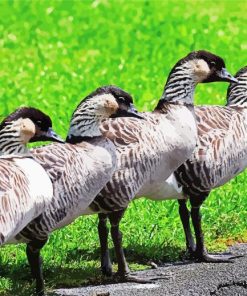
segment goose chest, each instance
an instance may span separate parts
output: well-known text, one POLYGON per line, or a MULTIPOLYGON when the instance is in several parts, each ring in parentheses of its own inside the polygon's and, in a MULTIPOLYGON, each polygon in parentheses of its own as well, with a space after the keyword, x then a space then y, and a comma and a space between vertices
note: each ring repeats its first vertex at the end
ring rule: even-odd
MULTIPOLYGON (((125 120, 120 118, 113 120, 109 120, 103 124, 102 131, 104 135, 112 140, 117 149, 117 156, 118 166, 111 180, 94 200, 90 207, 95 212, 101 211, 106 212, 125 208, 133 198, 143 196, 152 196, 160 184, 164 182, 183 161, 191 155, 196 144, 197 136, 197 129, 193 112, 188 107, 182 106, 172 105, 165 114, 157 113, 144 113, 145 120, 139 121, 132 119, 125 120)), ((179 187, 177 192, 181 193, 179 187)))
MULTIPOLYGON (((195 121, 195 117, 194 113, 186 107, 176 106, 172 106, 175 108, 170 108, 169 114, 152 114, 148 113, 145 115, 153 121, 156 118, 159 124, 159 129, 161 129, 163 138, 163 146, 169 149, 165 151, 164 156, 160 155, 160 160, 156 166, 151 172, 150 176, 137 193, 137 197, 144 196, 153 199, 153 198, 157 199, 166 196, 170 198, 183 198, 181 191, 181 186, 178 185, 175 179, 172 175, 174 168, 182 164, 185 158, 189 158, 194 149, 197 139, 197 127, 195 121)), ((160 149, 159 153, 162 154, 162 145, 160 142, 159 149, 160 149)))
POLYGON ((51 202, 45 211, 36 219, 30 223, 20 234, 19 239, 26 241, 30 237, 34 235, 38 238, 42 239, 47 238, 49 233, 70 223, 82 213, 89 205, 111 176, 116 167, 116 150, 111 141, 102 137, 98 137, 86 142, 74 145, 70 144, 65 144, 61 145, 57 144, 48 145, 40 148, 36 148, 31 150, 33 156, 36 161, 44 167, 53 184, 54 194, 51 202))
POLYGON ((4 221, 1 221, 1 235, 3 239, 3 242, 14 243, 16 242, 15 236, 25 227, 27 223, 39 215, 49 204, 53 195, 53 187, 51 181, 42 166, 31 158, 11 157, 0 157, 0 196, 1 204, 0 211, 9 211, 8 215, 0 215, 0 220, 4 217, 4 221), (8 177, 8 184, 1 182, 1 179, 5 181, 8 177))

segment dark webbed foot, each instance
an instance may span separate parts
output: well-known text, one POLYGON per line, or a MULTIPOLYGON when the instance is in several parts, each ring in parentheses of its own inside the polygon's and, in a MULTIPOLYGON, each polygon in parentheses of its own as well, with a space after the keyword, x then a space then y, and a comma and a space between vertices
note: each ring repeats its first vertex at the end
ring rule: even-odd
POLYGON ((119 282, 131 282, 145 284, 149 284, 154 282, 154 280, 150 279, 143 278, 128 274, 122 274, 116 273, 115 276, 115 280, 119 282))
POLYGON ((115 281, 120 282, 130 282, 142 284, 151 284, 155 283, 155 281, 163 279, 161 280, 165 280, 171 278, 170 274, 158 273, 152 277, 147 278, 141 277, 135 276, 137 275, 132 275, 128 273, 122 274, 116 273, 114 277, 115 281))
POLYGON ((213 263, 233 263, 235 258, 243 257, 240 255, 236 255, 229 253, 219 253, 213 254, 206 253, 199 255, 195 255, 196 259, 200 262, 213 263))

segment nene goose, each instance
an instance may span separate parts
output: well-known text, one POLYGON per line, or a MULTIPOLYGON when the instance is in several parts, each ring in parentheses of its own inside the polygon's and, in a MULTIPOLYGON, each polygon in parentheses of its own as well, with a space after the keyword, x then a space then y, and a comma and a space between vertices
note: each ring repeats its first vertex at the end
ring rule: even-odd
POLYGON ((21 231, 25 226, 42 212, 52 199, 53 193, 53 188, 50 180, 42 166, 35 161, 26 146, 28 142, 35 141, 50 140, 64 142, 51 130, 52 124, 51 120, 47 115, 36 109, 28 107, 23 107, 18 109, 3 120, 0 126, 0 200, 1 204, 0 209, 0 245, 11 243, 17 233, 21 231))
POLYGON ((236 81, 226 70, 224 61, 219 57, 206 51, 197 51, 190 54, 178 62, 170 72, 162 97, 154 111, 150 113, 144 113, 145 120, 138 122, 138 126, 132 119, 106 120, 102 128, 104 135, 113 141, 117 148, 119 167, 111 180, 98 195, 90 206, 91 210, 99 213, 99 223, 98 227, 101 249, 101 267, 103 274, 112 275, 112 268, 109 256, 107 241, 108 230, 106 224, 107 216, 110 220, 111 226, 111 233, 118 263, 118 275, 125 280, 141 282, 147 282, 147 280, 136 278, 130 275, 122 247, 122 235, 119 229, 119 223, 130 201, 137 197, 146 196, 150 198, 156 198, 156 196, 163 196, 170 193, 174 179, 170 178, 167 186, 165 181, 184 161, 190 157, 196 145, 197 135, 193 101, 194 90, 197 84, 201 82, 226 81, 236 81))
POLYGON ((29 224, 16 236, 16 240, 27 243, 27 256, 31 269, 32 275, 36 281, 36 291, 39 296, 44 294, 44 284, 41 263, 40 250, 46 243, 51 232, 68 224, 80 215, 89 205, 97 194, 110 179, 116 167, 116 150, 114 144, 109 140, 103 137, 99 129, 101 121, 112 116, 116 117, 121 116, 128 116, 140 118, 136 110, 133 105, 132 97, 124 91, 114 86, 106 86, 98 89, 87 97, 81 102, 73 113, 68 134, 67 139, 65 144, 53 144, 38 148, 32 150, 32 154, 37 162, 43 166, 52 181, 54 190, 54 195, 47 209, 36 219, 29 224))
POLYGON ((184 228, 186 240, 187 249, 191 256, 201 261, 210 262, 227 262, 234 258, 234 256, 208 254, 205 246, 201 224, 200 207, 209 194, 211 190, 224 184, 233 178, 241 172, 247 167, 247 139, 247 128, 246 124, 247 116, 247 67, 243 67, 235 76, 239 83, 231 83, 228 89, 226 107, 212 106, 196 107, 196 113, 198 125, 199 137, 198 144, 191 158, 187 161, 175 171, 175 176, 178 182, 182 187, 184 197, 189 197, 191 205, 191 216, 196 238, 196 244, 194 243, 189 224, 190 214, 186 206, 186 199, 179 201, 179 208, 181 220, 184 228))

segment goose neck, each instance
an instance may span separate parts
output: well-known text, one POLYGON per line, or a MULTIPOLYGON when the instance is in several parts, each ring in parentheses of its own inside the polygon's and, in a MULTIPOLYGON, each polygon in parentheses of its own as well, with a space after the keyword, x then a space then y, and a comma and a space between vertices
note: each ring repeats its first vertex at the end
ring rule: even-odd
POLYGON ((102 118, 92 114, 91 115, 87 114, 86 116, 81 114, 80 116, 73 116, 73 117, 70 124, 70 128, 67 137, 67 142, 73 142, 73 144, 79 143, 79 142, 97 137, 102 136, 101 132, 100 131, 100 127, 102 120, 102 118))
POLYGON ((12 129, 11 130, 11 125, 7 125, 4 129, 0 131, 0 156, 14 155, 17 156, 29 156, 31 155, 28 148, 26 146, 23 142, 20 136, 20 132, 18 130, 12 129))
POLYGON ((169 76, 161 98, 156 108, 157 109, 161 109, 164 104, 182 105, 189 106, 193 106, 194 102, 194 94, 197 83, 193 76, 191 68, 185 64, 186 65, 181 65, 177 67, 173 70, 169 76))
POLYGON ((246 108, 247 106, 247 81, 245 76, 245 79, 241 80, 242 79, 238 78, 239 82, 238 84, 235 84, 229 88, 227 96, 227 102, 226 106, 235 107, 239 107, 246 108))

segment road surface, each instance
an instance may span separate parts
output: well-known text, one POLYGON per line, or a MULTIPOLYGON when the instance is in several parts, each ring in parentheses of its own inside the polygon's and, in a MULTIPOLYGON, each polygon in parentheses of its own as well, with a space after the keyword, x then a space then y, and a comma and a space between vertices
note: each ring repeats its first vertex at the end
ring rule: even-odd
POLYGON ((92 286, 69 289, 58 289, 51 295, 62 296, 143 296, 217 296, 247 296, 247 244, 237 244, 229 249, 235 255, 243 255, 243 257, 234 259, 234 263, 202 263, 182 262, 170 263, 158 268, 139 272, 133 274, 147 278, 156 278, 152 284, 120 283, 118 284, 111 284, 96 286, 92 286))

